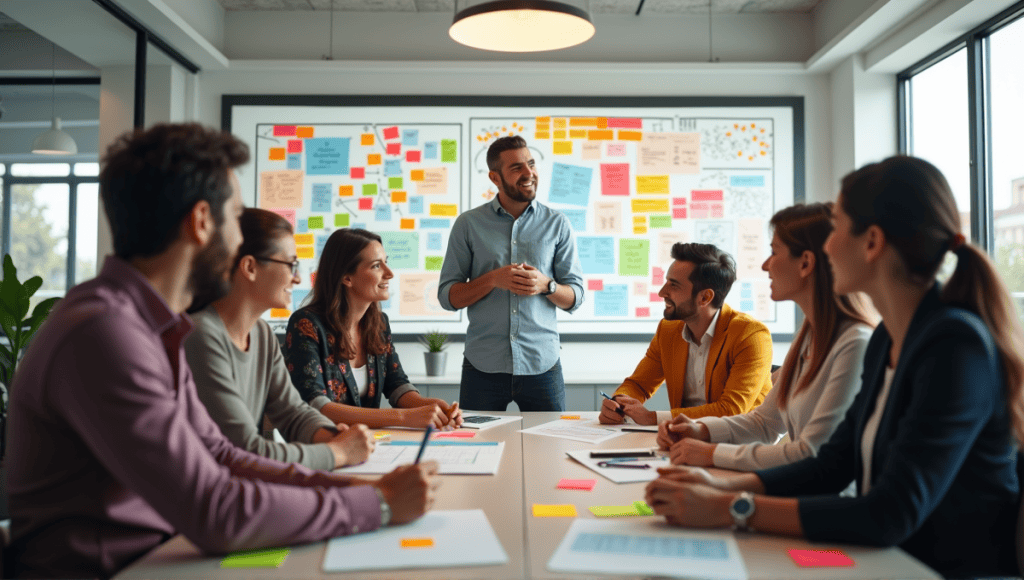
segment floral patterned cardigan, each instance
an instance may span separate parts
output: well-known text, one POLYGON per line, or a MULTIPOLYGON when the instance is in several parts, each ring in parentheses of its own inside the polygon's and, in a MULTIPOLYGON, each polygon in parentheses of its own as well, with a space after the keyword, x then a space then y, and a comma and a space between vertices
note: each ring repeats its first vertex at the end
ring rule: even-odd
POLYGON ((294 312, 289 319, 283 347, 284 359, 293 383, 302 398, 318 411, 329 401, 359 407, 380 408, 382 394, 387 397, 392 407, 398 407, 398 399, 408 392, 417 390, 409 381, 402 367, 392 342, 390 325, 387 315, 380 313, 384 317, 386 352, 381 355, 367 354, 367 367, 369 382, 366 397, 358 397, 356 385, 349 360, 337 360, 333 352, 335 339, 320 316, 305 307, 294 312))

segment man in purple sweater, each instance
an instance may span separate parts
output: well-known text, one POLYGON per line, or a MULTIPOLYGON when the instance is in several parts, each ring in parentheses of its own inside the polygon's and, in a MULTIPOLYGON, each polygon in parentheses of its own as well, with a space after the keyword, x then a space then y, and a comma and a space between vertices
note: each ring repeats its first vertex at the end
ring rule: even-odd
POLYGON ((99 185, 112 231, 116 256, 108 256, 98 277, 71 290, 45 323, 19 366, 10 401, 9 448, 7 458, 13 539, 7 559, 15 577, 109 577, 176 533, 182 533, 205 552, 220 553, 316 541, 416 519, 430 508, 438 481, 434 462, 399 468, 372 484, 261 457, 235 447, 224 437, 198 398, 182 346, 193 325, 183 313, 195 294, 216 294, 227 290, 229 267, 241 241, 238 219, 243 208, 235 168, 249 161, 247 147, 233 136, 192 124, 160 126, 120 138, 107 152, 99 185))

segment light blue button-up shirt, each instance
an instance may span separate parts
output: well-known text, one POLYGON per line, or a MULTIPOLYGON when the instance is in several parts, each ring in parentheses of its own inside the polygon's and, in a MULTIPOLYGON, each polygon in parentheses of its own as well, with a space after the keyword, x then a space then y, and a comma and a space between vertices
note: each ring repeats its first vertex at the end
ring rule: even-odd
MULTIPOLYGON (((558 283, 573 288, 576 300, 568 312, 574 312, 582 304, 584 293, 581 268, 569 220, 562 214, 535 201, 516 219, 502 208, 496 195, 492 202, 461 214, 452 228, 440 277, 438 299, 444 309, 455 311, 449 299, 449 292, 454 284, 475 279, 486 273, 512 263, 527 263, 558 283)), ((560 343, 556 325, 556 306, 544 295, 518 296, 505 289, 495 289, 467 308, 469 323, 464 357, 481 372, 536 375, 548 371, 559 358, 560 343)))

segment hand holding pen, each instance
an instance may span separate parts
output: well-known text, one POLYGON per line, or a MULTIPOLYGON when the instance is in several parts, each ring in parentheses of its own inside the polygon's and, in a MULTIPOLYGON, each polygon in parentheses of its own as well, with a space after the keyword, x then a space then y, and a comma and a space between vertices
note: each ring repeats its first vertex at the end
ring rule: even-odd
POLYGON ((599 391, 602 396, 606 400, 602 404, 601 412, 599 418, 600 423, 605 424, 622 424, 625 420, 625 412, 624 407, 613 398, 608 395, 603 391, 599 391))

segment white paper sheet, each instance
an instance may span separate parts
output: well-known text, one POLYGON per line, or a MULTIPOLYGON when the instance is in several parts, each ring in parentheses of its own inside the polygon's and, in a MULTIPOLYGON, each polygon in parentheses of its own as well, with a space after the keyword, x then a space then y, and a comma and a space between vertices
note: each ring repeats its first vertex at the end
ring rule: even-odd
MULTIPOLYGON (((424 452, 422 460, 436 460, 439 464, 439 473, 446 475, 496 475, 504 447, 504 442, 488 442, 437 440, 431 440, 424 452)), ((336 472, 347 474, 388 474, 398 466, 413 463, 419 450, 420 441, 396 441, 388 444, 378 444, 367 461, 358 465, 337 469, 336 472)))
POLYGON ((622 434, 620 430, 598 425, 591 421, 585 420, 569 420, 559 419, 520 431, 524 433, 554 437, 594 444, 599 444, 622 434))
POLYGON ((646 451, 650 449, 589 449, 566 452, 571 458, 606 478, 615 483, 626 483, 650 481, 658 478, 657 467, 669 467, 670 461, 666 453, 660 452, 658 457, 640 459, 632 463, 650 465, 649 469, 614 468, 608 467, 599 467, 597 463, 610 460, 606 458, 590 458, 591 451, 600 451, 604 452, 611 451, 619 452, 638 451, 646 451))
POLYGON ((730 531, 700 531, 670 527, 663 522, 644 520, 609 521, 592 519, 576 519, 547 565, 547 569, 554 572, 620 574, 637 574, 645 577, 656 576, 680 577, 713 580, 747 580, 749 577, 734 537, 730 531))
POLYGON ((463 410, 463 423, 461 427, 470 429, 485 430, 500 425, 522 420, 521 416, 490 415, 485 413, 463 410), (473 423, 465 420, 472 416, 491 417, 495 419, 482 423, 473 423))
POLYGON ((323 566, 324 572, 346 572, 360 570, 498 565, 508 562, 508 558, 483 510, 465 510, 432 511, 410 524, 382 528, 374 532, 335 538, 328 541, 323 566), (424 547, 402 547, 402 539, 431 540, 433 545, 424 547))

